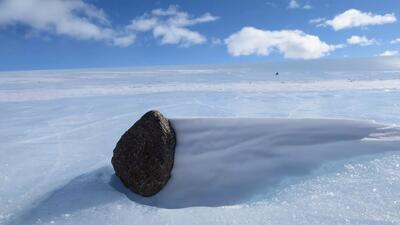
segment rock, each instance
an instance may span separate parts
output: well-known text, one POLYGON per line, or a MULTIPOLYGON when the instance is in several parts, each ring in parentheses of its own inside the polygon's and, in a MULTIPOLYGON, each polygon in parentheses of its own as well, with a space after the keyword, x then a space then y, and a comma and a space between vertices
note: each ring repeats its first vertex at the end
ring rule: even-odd
POLYGON ((129 129, 124 133, 118 142, 113 152, 113 156, 111 161, 116 174, 121 180, 124 185, 132 191, 143 196, 152 196, 159 192, 167 183, 171 175, 171 171, 173 167, 176 141, 176 136, 173 128, 168 119, 163 116, 159 111, 149 111, 144 115, 129 129))

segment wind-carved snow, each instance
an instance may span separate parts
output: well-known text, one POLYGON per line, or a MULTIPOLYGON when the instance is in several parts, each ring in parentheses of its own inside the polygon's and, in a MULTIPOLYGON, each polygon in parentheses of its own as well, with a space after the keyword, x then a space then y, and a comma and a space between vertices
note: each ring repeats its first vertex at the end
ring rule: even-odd
POLYGON ((218 218, 223 217, 225 223, 260 223, 266 219, 277 223, 284 222, 318 221, 329 224, 340 223, 347 221, 354 223, 400 222, 395 210, 400 207, 398 188, 400 184, 399 154, 381 156, 384 152, 399 151, 400 141, 371 141, 364 139, 372 134, 385 132, 386 127, 375 123, 347 120, 305 119, 173 119, 172 123, 176 131, 178 139, 174 167, 171 180, 161 192, 152 198, 143 198, 128 191, 115 176, 110 165, 106 162, 94 170, 73 178, 36 199, 31 205, 9 220, 9 224, 44 224, 48 223, 67 224, 79 223, 83 219, 93 218, 91 213, 107 219, 96 219, 89 223, 113 222, 119 224, 125 224, 127 219, 139 217, 138 221, 152 219, 162 224, 168 222, 163 215, 171 213, 179 225, 188 222, 186 213, 195 217, 199 214, 211 224, 219 224, 218 218), (348 162, 336 175, 331 168, 317 177, 312 176, 303 182, 296 181, 291 185, 282 185, 294 178, 310 175, 324 164, 335 161, 373 153, 380 154, 378 160, 359 163, 348 162), (356 197, 345 192, 355 189, 351 184, 355 182, 363 185, 357 187, 356 197), (394 160, 391 166, 381 163, 387 159, 394 160), (209 208, 190 208, 199 206, 218 207, 213 210, 209 208), (357 213, 360 208, 373 214, 357 213), (349 214, 343 207, 357 212, 349 214), (375 162, 379 162, 375 169, 370 165, 375 162), (335 212, 322 208, 331 206, 335 212), (204 218, 207 211, 211 214, 209 218, 204 218), (309 204, 308 208, 302 208, 301 204, 309 204), (288 213, 292 215, 288 218, 281 218, 288 213), (300 218, 296 220, 292 216, 297 214, 300 218), (249 218, 246 213, 257 215, 249 218), (366 171, 375 175, 366 176, 366 171), (217 212, 226 213, 218 216, 217 212), (338 181, 342 186, 336 187, 338 181))
POLYGON ((209 119, 183 119, 171 120, 178 134, 178 146, 176 152, 176 161, 171 181, 163 191, 153 198, 147 199, 128 194, 134 201, 159 207, 176 208, 195 206, 220 206, 244 203, 256 198, 258 194, 265 193, 284 178, 305 175, 325 162, 366 154, 400 150, 400 141, 386 142, 378 145, 372 142, 360 141, 377 132, 383 134, 381 125, 351 121, 301 119, 303 120, 270 119, 209 119))
POLYGON ((369 60, 340 60, 332 64, 327 61, 237 66, 205 66, 126 69, 6 72, 0 73, 0 224, 242 224, 400 224, 400 102, 399 78, 400 64, 398 58, 378 59, 369 60), (143 198, 128 192, 115 176, 110 161, 115 144, 123 133, 144 113, 151 109, 158 109, 171 119, 178 134, 175 164, 171 180, 161 192, 152 198, 143 198))
MULTIPOLYGON (((150 198, 139 197, 126 189, 114 174, 109 162, 104 162, 96 169, 68 180, 61 186, 57 185, 35 198, 31 205, 9 218, 9 224, 21 224, 50 223, 55 220, 57 224, 71 224, 79 222, 75 219, 89 218, 89 214, 109 214, 108 222, 114 215, 118 224, 126 224, 119 219, 130 217, 122 212, 136 217, 138 212, 142 212, 143 221, 150 220, 154 212, 167 213, 164 209, 181 211, 191 207, 220 207, 215 211, 237 211, 238 207, 251 213, 250 208, 255 214, 258 210, 273 211, 276 204, 283 208, 287 204, 286 212, 295 206, 276 199, 282 198, 286 201, 304 201, 302 198, 286 190, 276 192, 280 185, 289 179, 309 175, 326 163, 358 156, 396 151, 400 151, 400 141, 369 141, 368 137, 379 132, 382 136, 393 133, 393 129, 386 129, 386 126, 374 123, 348 120, 306 119, 252 119, 228 118, 224 119, 202 118, 197 119, 172 119, 172 124, 177 134, 177 146, 172 178, 161 192, 150 198), (153 207, 149 216, 147 212, 146 205, 153 207), (131 215, 127 211, 130 207, 135 213, 131 215)), ((355 221, 376 221, 376 217, 394 222, 400 221, 398 217, 391 214, 394 210, 387 208, 392 205, 384 206, 387 211, 381 211, 383 214, 372 217, 343 217, 355 221)), ((385 191, 390 191, 394 201, 400 196, 394 188, 400 186, 399 174, 384 173, 387 179, 391 179, 391 183, 386 183, 385 191)), ((315 193, 314 198, 330 199, 328 204, 337 204, 334 197, 338 190, 328 190, 324 193, 315 193)), ((329 218, 329 222, 342 221, 332 215, 311 213, 310 217, 314 217, 315 221, 329 218)), ((375 204, 366 195, 365 199, 359 196, 369 211, 368 204, 375 204)), ((295 182, 289 189, 305 188, 302 183, 295 182)), ((240 217, 224 218, 229 223, 245 219, 240 217)), ((64 150, 63 157, 56 160, 68 161, 69 155, 64 150)), ((252 217, 244 220, 259 223, 260 217, 252 217)), ((308 182, 320 182, 320 178, 310 177, 308 182)), ((219 224, 216 215, 212 215, 216 221, 208 221, 212 224, 219 224)), ((328 185, 332 181, 323 176, 327 182, 319 185, 328 185)), ((202 208, 186 210, 190 214, 202 208)), ((309 203, 322 204, 319 200, 315 199, 309 203)), ((179 213, 175 220, 185 219, 179 213)), ((92 223, 102 223, 105 221, 96 220, 92 223)), ((347 167, 359 166, 349 163, 347 167)), ((349 203, 343 202, 352 206, 351 199, 349 203)), ((334 177, 330 179, 345 179, 334 177)), ((310 214, 306 209, 304 214, 310 214)))
POLYGON ((372 133, 367 137, 363 138, 363 140, 372 141, 400 141, 400 127, 398 126, 386 126, 388 127, 384 127, 377 129, 376 133, 372 133))

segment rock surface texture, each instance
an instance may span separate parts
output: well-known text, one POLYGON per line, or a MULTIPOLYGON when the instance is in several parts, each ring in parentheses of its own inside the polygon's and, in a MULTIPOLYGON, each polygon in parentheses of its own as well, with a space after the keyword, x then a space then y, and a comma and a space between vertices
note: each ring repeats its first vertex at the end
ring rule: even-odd
POLYGON ((173 167, 176 142, 176 136, 173 128, 168 119, 163 116, 159 111, 149 111, 144 115, 129 129, 124 133, 118 142, 113 152, 112 162, 116 175, 121 179, 122 183, 132 191, 143 196, 152 196, 159 192, 166 184, 171 176, 171 172, 173 167))

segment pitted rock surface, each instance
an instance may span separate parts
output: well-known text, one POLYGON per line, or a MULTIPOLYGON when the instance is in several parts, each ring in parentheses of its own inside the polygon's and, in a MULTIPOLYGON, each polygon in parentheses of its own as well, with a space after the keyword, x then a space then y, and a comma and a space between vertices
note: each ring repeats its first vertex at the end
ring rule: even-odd
POLYGON ((124 185, 132 191, 143 196, 152 196, 159 192, 167 183, 170 178, 174 162, 174 157, 176 142, 176 136, 173 128, 168 119, 163 116, 159 111, 149 111, 144 115, 129 129, 124 133, 118 142, 113 152, 112 163, 116 174, 121 180, 124 185))

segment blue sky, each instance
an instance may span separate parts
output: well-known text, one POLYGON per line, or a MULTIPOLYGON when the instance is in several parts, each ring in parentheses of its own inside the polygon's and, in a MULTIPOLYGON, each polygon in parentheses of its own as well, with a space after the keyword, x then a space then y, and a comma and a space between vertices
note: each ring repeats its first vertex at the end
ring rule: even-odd
POLYGON ((65 68, 122 67, 164 65, 237 63, 285 60, 305 60, 323 58, 364 57, 399 54, 400 48, 400 2, 396 0, 275 0, 255 0, 251 1, 213 0, 173 1, 91 0, 0 0, 0 70, 58 69, 65 68))

